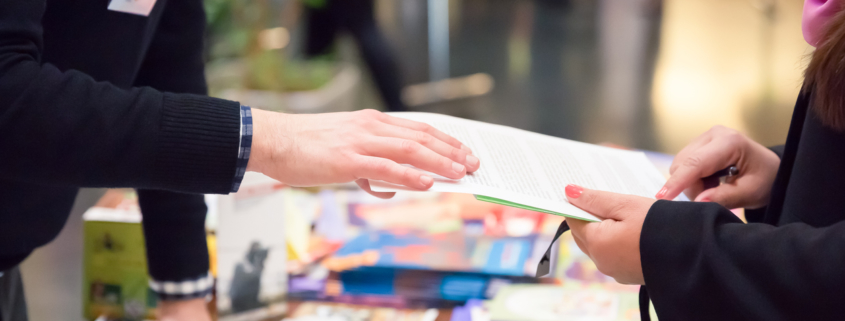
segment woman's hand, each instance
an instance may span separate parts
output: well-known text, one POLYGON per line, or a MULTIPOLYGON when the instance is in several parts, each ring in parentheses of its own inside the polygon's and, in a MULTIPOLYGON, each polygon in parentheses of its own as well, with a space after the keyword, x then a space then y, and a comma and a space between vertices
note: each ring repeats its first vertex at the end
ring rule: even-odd
POLYGON ((472 155, 471 150, 456 139, 426 124, 387 115, 374 110, 367 110, 352 112, 302 115, 282 114, 253 109, 253 143, 248 170, 261 172, 283 183, 295 186, 308 186, 355 181, 366 191, 376 196, 386 198, 392 197, 394 193, 377 193, 371 191, 367 179, 374 179, 402 185, 419 190, 426 190, 432 186, 434 180, 420 171, 399 164, 408 164, 453 179, 458 179, 478 169, 480 165, 479 159, 472 155))
POLYGON ((657 194, 655 198, 671 200, 684 191, 691 200, 707 202, 712 201, 729 208, 759 208, 767 204, 780 161, 779 157, 772 151, 735 130, 720 126, 716 126, 694 140, 677 154, 670 168, 671 176, 665 185, 657 194), (739 174, 720 186, 705 190, 701 179, 709 176, 731 165, 735 165, 739 170, 739 174))
POLYGON ((158 308, 158 320, 165 321, 211 321, 211 317, 206 305, 206 302, 204 298, 196 298, 198 299, 182 300, 165 300, 159 301, 158 308))
POLYGON ((644 280, 640 256, 640 237, 645 217, 655 200, 637 196, 585 189, 575 185, 568 185, 565 190, 570 203, 602 219, 602 222, 589 222, 581 220, 567 218, 566 220, 571 229, 574 239, 581 250, 591 258, 600 272, 614 278, 617 282, 625 284, 644 284, 644 280))

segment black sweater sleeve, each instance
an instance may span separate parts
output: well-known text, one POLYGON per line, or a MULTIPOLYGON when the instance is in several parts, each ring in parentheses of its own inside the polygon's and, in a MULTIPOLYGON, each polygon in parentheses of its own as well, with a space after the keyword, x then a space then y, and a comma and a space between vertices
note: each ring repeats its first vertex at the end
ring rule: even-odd
MULTIPOLYGON (((144 216, 143 227, 146 245, 148 269, 151 278, 156 282, 183 282, 204 278, 209 272, 209 260, 205 229, 206 207, 203 195, 143 189, 138 189, 140 207, 144 216)), ((135 82, 135 86, 148 86, 159 90, 178 93, 207 94, 206 82, 204 77, 203 42, 206 21, 201 0, 168 1, 135 82)), ((158 294, 161 299, 204 297, 209 288, 197 288, 191 293, 170 293, 164 288, 158 294)))
MULTIPOLYGON (((138 190, 139 203, 144 217, 142 222, 146 248, 149 275, 155 282, 181 282, 200 279, 206 276, 209 272, 209 259, 205 228, 205 220, 207 208, 202 195, 152 190, 138 190)), ((186 293, 196 297, 205 295, 206 289, 196 288, 193 293, 186 293)), ((164 299, 168 298, 177 293, 169 293, 165 290, 158 294, 164 299)))
POLYGON ((112 187, 125 186, 209 193, 229 193, 235 170, 240 125, 239 103, 193 95, 163 93, 150 88, 135 88, 124 90, 105 82, 97 82, 87 75, 74 71, 63 72, 49 64, 41 63, 42 45, 42 28, 40 23, 45 7, 45 0, 4 0, 0 8, 0 154, 0 178, 25 182, 63 186, 112 187))
POLYGON ((644 223, 640 243, 642 266, 646 284, 660 320, 770 320, 837 319, 845 314, 845 274, 845 222, 822 228, 815 228, 802 223, 794 223, 778 227, 760 223, 744 224, 728 210, 714 203, 699 203, 658 201, 651 208, 644 223))

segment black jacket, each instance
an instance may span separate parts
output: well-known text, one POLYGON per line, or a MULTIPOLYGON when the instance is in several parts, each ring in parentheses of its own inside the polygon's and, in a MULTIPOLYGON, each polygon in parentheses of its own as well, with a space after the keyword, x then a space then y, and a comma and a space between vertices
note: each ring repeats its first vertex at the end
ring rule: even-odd
POLYGON ((201 0, 158 0, 149 18, 106 10, 110 0, 3 0, 0 4, 0 271, 20 263, 33 249, 52 240, 63 227, 78 187, 137 187, 144 216, 151 275, 157 279, 170 280, 197 276, 208 271, 204 232, 205 207, 200 196, 167 192, 229 193, 235 172, 240 126, 239 103, 196 95, 164 93, 168 92, 206 94, 202 55, 205 18, 201 0))
POLYGON ((813 112, 808 110, 808 96, 802 94, 797 102, 778 173, 767 208, 761 211, 748 211, 750 223, 744 224, 728 210, 714 203, 699 203, 659 201, 653 205, 645 220, 640 242, 643 271, 647 288, 660 320, 840 320, 845 317, 845 134, 824 126, 813 112))

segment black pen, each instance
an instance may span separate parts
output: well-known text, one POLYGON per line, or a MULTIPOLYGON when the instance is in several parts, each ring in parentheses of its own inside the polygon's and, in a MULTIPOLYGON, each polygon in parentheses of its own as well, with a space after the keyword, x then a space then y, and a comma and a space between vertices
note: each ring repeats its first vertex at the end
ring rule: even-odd
POLYGON ((739 170, 734 164, 716 172, 708 177, 702 178, 704 190, 712 188, 717 187, 722 183, 733 177, 737 176, 739 174, 739 170))

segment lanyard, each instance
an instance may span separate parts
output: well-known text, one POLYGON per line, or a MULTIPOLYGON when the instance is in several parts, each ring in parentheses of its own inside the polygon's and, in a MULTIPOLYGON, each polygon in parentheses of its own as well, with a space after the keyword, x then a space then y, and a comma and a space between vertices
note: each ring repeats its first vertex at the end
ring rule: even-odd
POLYGON ((536 273, 536 277, 541 277, 549 274, 551 269, 551 252, 554 244, 564 232, 568 231, 569 227, 565 219, 560 225, 557 230, 554 237, 550 243, 548 248, 539 263, 537 269, 536 273))

